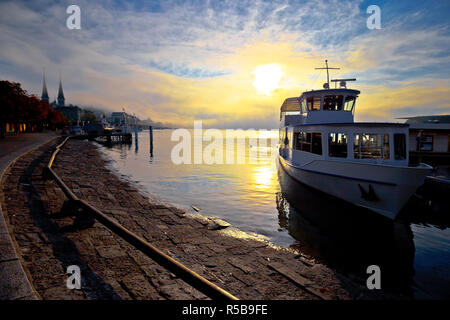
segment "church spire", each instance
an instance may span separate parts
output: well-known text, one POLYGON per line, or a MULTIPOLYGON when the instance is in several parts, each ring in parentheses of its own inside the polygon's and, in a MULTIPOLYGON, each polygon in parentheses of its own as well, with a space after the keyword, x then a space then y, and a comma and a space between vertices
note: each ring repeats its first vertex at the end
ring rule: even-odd
POLYGON ((65 105, 65 98, 63 92, 62 86, 61 75, 60 77, 58 93, 58 106, 61 107, 65 105))
POLYGON ((41 100, 48 102, 49 102, 49 98, 46 85, 45 76, 45 69, 44 67, 43 76, 43 87, 42 91, 41 100))

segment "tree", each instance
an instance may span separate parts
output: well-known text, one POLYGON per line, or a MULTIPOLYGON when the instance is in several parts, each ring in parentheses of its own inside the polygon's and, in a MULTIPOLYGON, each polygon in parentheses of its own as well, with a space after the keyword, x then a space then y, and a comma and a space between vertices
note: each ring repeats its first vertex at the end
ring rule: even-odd
POLYGON ((5 128, 7 123, 15 124, 16 127, 19 124, 27 124, 27 130, 33 126, 35 126, 41 129, 48 126, 55 128, 63 126, 68 121, 61 113, 55 110, 45 101, 39 99, 33 95, 28 95, 26 91, 22 89, 20 83, 16 83, 3 80, 0 83, 0 138, 4 137, 5 128))

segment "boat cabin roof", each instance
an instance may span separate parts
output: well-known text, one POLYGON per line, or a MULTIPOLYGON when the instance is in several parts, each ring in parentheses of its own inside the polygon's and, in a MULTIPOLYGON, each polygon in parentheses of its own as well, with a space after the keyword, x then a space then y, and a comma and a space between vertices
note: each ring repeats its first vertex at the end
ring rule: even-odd
POLYGON ((299 99, 301 100, 304 97, 314 96, 321 95, 319 96, 326 95, 340 95, 338 94, 347 95, 352 95, 356 96, 360 94, 360 91, 352 89, 340 88, 336 88, 338 89, 327 89, 315 90, 307 91, 303 92, 299 99))
POLYGON ((354 117, 355 103, 360 91, 352 89, 342 88, 337 89, 329 89, 306 91, 302 93, 299 97, 293 97, 285 99, 280 109, 280 120, 282 126, 288 125, 305 124, 332 123, 354 123, 354 117))
POLYGON ((300 102, 299 97, 293 97, 291 98, 287 98, 283 103, 281 107, 281 112, 285 112, 298 111, 300 110, 300 102))
POLYGON ((349 96, 349 95, 357 97, 360 93, 360 91, 351 89, 345 89, 342 88, 338 89, 330 89, 316 90, 306 91, 302 93, 300 97, 293 97, 285 99, 281 107, 281 112, 292 112, 300 110, 300 102, 303 98, 307 98, 313 96, 339 95, 349 96))

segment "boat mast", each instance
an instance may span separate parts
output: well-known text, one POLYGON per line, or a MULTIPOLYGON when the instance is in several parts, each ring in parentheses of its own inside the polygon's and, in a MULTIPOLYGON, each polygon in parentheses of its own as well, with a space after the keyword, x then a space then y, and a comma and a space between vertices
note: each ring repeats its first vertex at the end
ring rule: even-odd
POLYGON ((324 68, 314 68, 317 70, 326 69, 327 71, 327 90, 329 87, 329 70, 332 69, 336 70, 340 70, 340 68, 329 67, 328 64, 328 60, 325 60, 326 67, 324 68))

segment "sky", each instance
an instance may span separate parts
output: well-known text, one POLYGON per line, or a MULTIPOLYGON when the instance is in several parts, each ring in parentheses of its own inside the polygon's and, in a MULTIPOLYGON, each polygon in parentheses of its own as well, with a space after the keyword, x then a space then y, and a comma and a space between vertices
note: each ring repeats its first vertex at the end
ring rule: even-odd
POLYGON ((449 26, 450 2, 441 0, 377 1, 316 0, 310 1, 171 1, 125 1, 103 0, 94 1, 0 0, 0 79, 18 82, 31 94, 41 95, 43 67, 45 68, 47 87, 51 101, 57 96, 58 82, 61 76, 67 104, 96 107, 114 111, 125 110, 138 116, 178 127, 192 127, 194 120, 203 120, 204 127, 227 128, 278 128, 279 109, 285 98, 298 96, 305 90, 320 89, 326 80, 326 72, 313 69, 324 65, 327 58, 330 65, 341 69, 331 71, 331 78, 350 77, 358 80, 349 87, 361 90, 354 117, 358 121, 403 121, 395 118, 419 115, 450 114, 450 33, 449 26), (81 29, 68 30, 66 8, 73 3, 80 7, 81 29), (381 29, 369 29, 366 22, 370 15, 366 9, 372 4, 380 7, 381 29))

